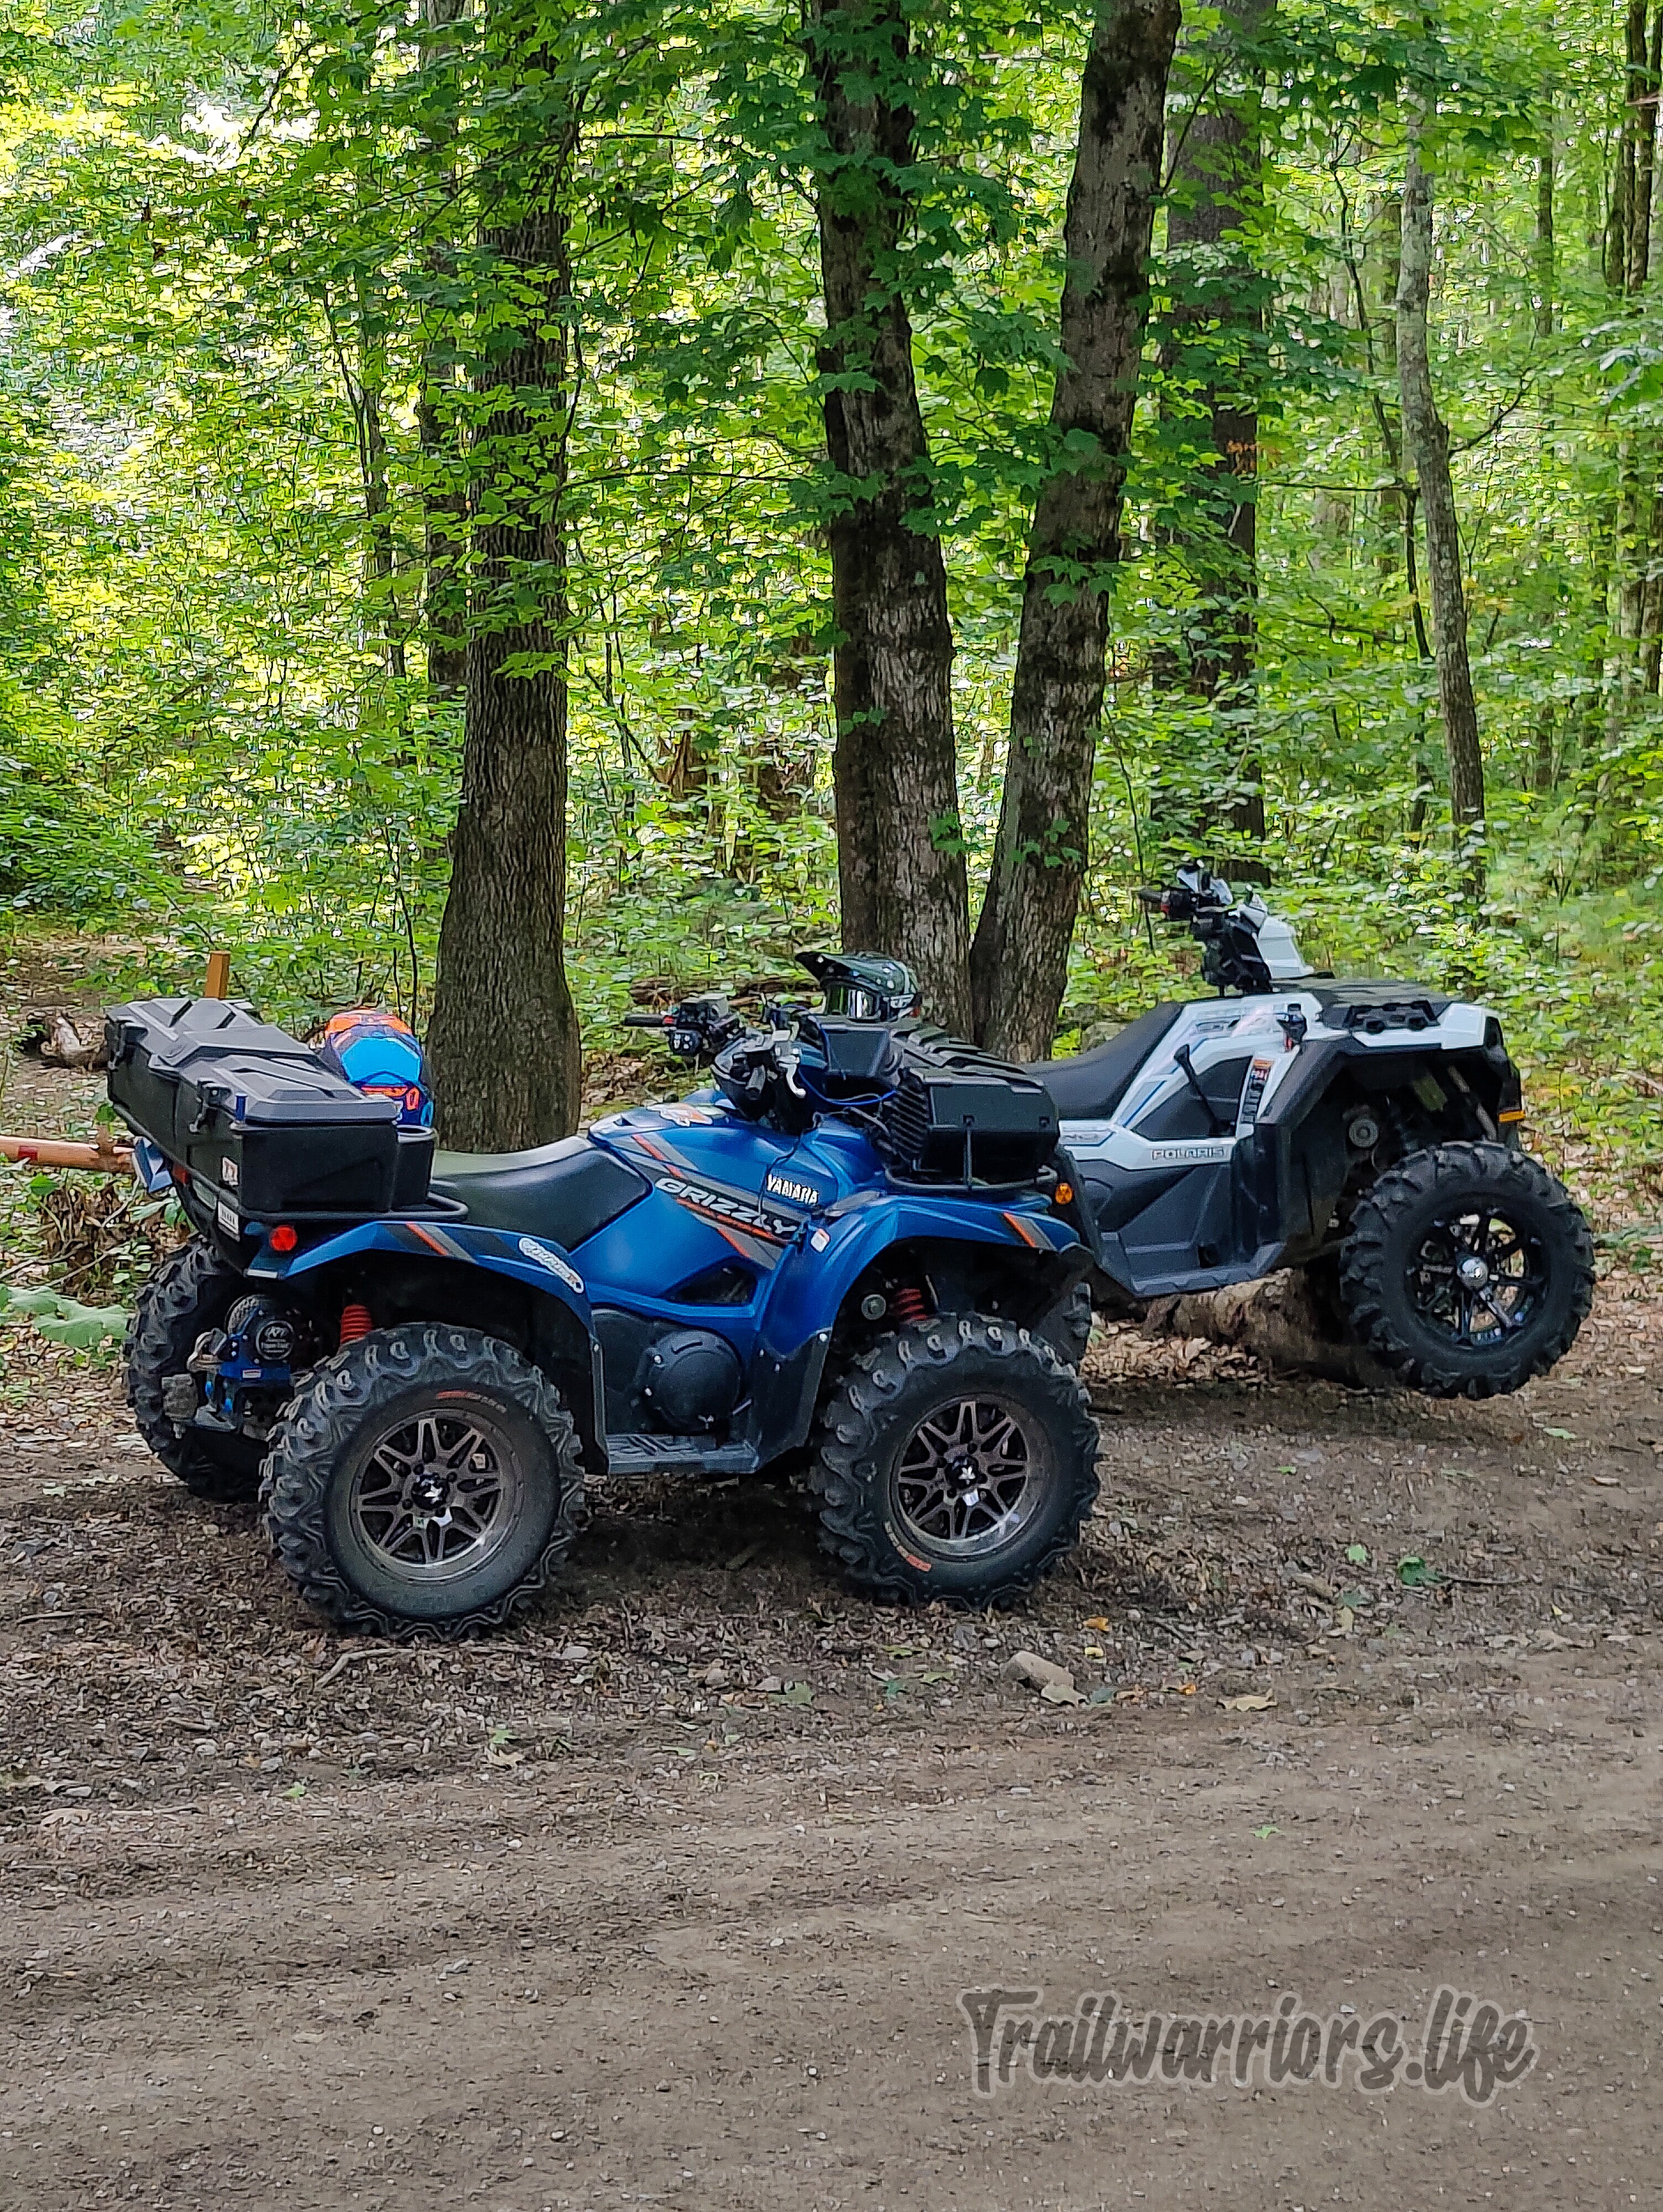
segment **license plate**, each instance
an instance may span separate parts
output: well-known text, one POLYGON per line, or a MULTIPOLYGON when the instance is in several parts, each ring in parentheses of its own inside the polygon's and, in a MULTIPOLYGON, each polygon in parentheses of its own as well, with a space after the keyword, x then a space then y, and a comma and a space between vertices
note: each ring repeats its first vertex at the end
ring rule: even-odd
POLYGON ((240 1237, 241 1231, 240 1218, 235 1209, 222 1199, 216 1203, 215 1216, 219 1227, 229 1236, 240 1237))

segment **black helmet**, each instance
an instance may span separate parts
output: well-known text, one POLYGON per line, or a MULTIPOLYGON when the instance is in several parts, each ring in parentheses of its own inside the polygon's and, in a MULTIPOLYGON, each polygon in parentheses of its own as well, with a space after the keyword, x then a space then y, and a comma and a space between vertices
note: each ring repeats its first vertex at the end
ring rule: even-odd
POLYGON ((823 988, 825 1013, 856 1022, 889 1023, 918 1012, 920 994, 916 977, 902 962, 873 954, 847 955, 811 951, 798 953, 798 961, 823 988))

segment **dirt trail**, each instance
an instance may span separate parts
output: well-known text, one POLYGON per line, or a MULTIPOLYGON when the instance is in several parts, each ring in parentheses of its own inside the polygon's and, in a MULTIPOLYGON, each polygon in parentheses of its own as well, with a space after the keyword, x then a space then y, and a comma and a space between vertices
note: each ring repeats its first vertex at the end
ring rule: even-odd
POLYGON ((771 1492, 659 1487, 603 1498, 560 1591, 520 1632, 460 1651, 389 1652, 327 1642, 260 1555, 250 1512, 199 1507, 143 1457, 108 1388, 51 1353, 15 1375, 0 1432, 0 1644, 7 1685, 0 1820, 7 2000, 0 2021, 0 2202, 39 2205, 483 2207, 493 2212, 623 2203, 1077 2209, 1198 2197, 1249 2208, 1339 2203, 1620 2206, 1648 2200, 1663 1949, 1659 1781, 1657 1304, 1610 1285, 1569 1372, 1505 1405, 1452 1407, 1264 1381, 1238 1361, 1115 1339, 1093 1358, 1105 1437, 1103 1504, 1077 1565, 1018 1617, 885 1614, 847 1598, 822 1573, 809 1533, 771 1492), (1409 2089, 1017 2082, 990 2101, 974 2096, 961 1989, 1026 1986, 1065 2013, 1085 1990, 1114 1989, 1130 2012, 1270 2010, 1290 1990, 1318 2013, 1392 2011, 1415 2030, 1441 1981, 1529 2012, 1541 2057, 1486 2109, 1409 2089), (1064 1661, 1105 1703, 1056 1710, 998 1675, 1018 1646, 1064 1661), (1423 1558, 1440 1582, 1405 1588, 1402 1559, 1423 1558))
MULTIPOLYGON (((262 1555, 251 1510, 199 1506, 143 1454, 108 1377, 16 1328, 0 1328, 0 2205, 506 2211, 649 2203, 1020 2212, 1162 2203, 1628 2207, 1655 2197, 1653 2081, 1663 1993, 1660 1301, 1633 1277, 1610 1281, 1567 1368, 1515 1400, 1475 1408, 1272 1381, 1239 1355, 1110 1334, 1089 1362, 1104 1438, 1102 1500, 1079 1557, 1018 1616, 883 1613, 841 1593, 787 1502, 762 1486, 606 1492, 546 1608, 512 1636, 457 1651, 392 1651, 328 1640, 262 1555), (1271 2013, 1290 1991, 1317 2014, 1395 2014, 1412 2039, 1440 1983, 1528 2012, 1540 2057, 1485 2108, 1400 2084, 1384 2099, 1346 2087, 1016 2081, 977 2098, 962 1990, 1041 1990, 1050 2010, 1111 1988, 1131 2013, 1271 2013), (1000 1675, 1020 1647, 1063 1662, 1097 1704, 1059 1709, 1000 1675)), ((87 1103, 29 1078, 44 1127, 87 1103)))

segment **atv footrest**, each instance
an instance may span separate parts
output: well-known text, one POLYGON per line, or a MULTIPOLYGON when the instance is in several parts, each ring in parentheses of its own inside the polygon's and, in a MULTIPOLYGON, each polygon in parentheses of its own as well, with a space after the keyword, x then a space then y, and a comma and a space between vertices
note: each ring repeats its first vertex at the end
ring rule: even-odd
POLYGON ((715 1444, 707 1437, 631 1432, 610 1434, 606 1444, 609 1471, 616 1474, 641 1474, 665 1469, 683 1469, 712 1477, 737 1476, 754 1472, 757 1464, 756 1447, 746 1442, 715 1444))

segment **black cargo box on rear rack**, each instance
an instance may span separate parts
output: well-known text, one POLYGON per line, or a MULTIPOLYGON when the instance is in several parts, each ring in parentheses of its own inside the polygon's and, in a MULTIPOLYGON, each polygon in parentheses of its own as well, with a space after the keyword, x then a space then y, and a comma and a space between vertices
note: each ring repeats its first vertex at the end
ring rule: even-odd
POLYGON ((131 1128, 149 1139, 190 1177, 183 1194, 193 1215, 211 1214, 222 1233, 235 1237, 246 1220, 337 1221, 404 1212, 425 1206, 433 1148, 431 1130, 400 1128, 396 1101, 366 1095, 331 1070, 305 1045, 233 1002, 203 999, 155 999, 116 1006, 106 1013, 109 1097, 131 1128))

